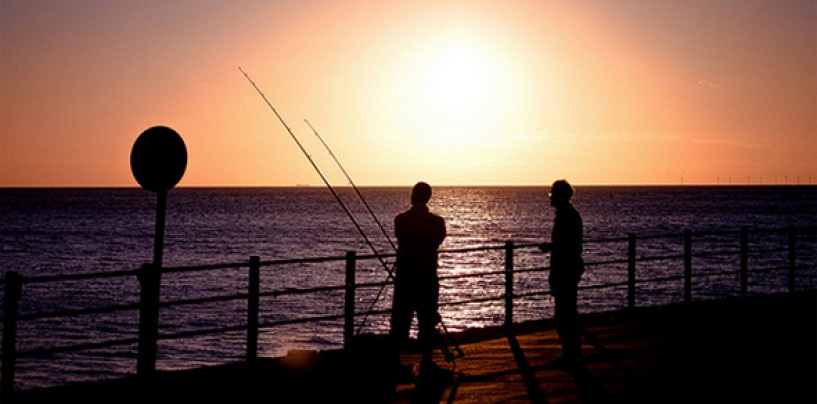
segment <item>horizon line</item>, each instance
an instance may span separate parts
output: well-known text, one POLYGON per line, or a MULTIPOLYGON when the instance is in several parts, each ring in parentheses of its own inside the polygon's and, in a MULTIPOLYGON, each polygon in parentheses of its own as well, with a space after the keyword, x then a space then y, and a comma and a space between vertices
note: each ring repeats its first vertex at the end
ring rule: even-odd
MULTIPOLYGON (((748 183, 721 184, 715 183, 691 183, 683 184, 661 183, 634 184, 622 183, 570 183, 575 187, 799 187, 817 186, 817 183, 768 183, 764 184, 748 183)), ((282 184, 272 185, 250 184, 219 184, 207 185, 198 184, 194 185, 180 185, 172 189, 237 188, 327 188, 322 184, 282 184)), ((0 190, 11 189, 141 189, 137 183, 132 185, 0 185, 0 190)), ((446 188, 463 187, 486 188, 537 188, 551 186, 544 184, 447 184, 431 185, 435 187, 446 188)), ((365 185, 355 184, 359 188, 406 188, 415 184, 387 184, 365 185)), ((349 184, 332 185, 333 188, 355 188, 349 184)))

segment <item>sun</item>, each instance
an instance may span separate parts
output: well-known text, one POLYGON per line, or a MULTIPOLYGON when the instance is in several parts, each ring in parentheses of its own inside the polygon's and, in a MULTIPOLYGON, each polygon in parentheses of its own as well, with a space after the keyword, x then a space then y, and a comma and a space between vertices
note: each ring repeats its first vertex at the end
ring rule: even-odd
POLYGON ((420 145, 453 148, 461 152, 468 148, 477 149, 496 139, 496 135, 507 130, 509 118, 515 111, 516 100, 520 99, 518 74, 514 70, 515 56, 508 48, 486 39, 478 33, 464 30, 425 38, 414 46, 407 46, 399 55, 386 81, 387 94, 394 102, 387 105, 399 132, 414 140, 420 145))
POLYGON ((491 91, 495 80, 490 70, 490 61, 475 48, 459 45, 442 48, 432 57, 425 69, 425 98, 428 102, 429 110, 439 121, 461 124, 466 121, 472 121, 482 114, 489 104, 492 96, 491 91))

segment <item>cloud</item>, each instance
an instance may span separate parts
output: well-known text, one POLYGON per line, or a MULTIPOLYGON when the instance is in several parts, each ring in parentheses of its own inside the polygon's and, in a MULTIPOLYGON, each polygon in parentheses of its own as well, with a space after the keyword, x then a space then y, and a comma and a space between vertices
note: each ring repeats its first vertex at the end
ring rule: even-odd
POLYGON ((764 145, 734 136, 713 135, 709 136, 679 133, 655 133, 621 132, 588 133, 580 132, 556 131, 540 130, 539 131, 496 134, 490 136, 499 139, 512 139, 540 141, 547 140, 574 139, 591 140, 595 139, 600 141, 607 140, 641 142, 682 142, 706 145, 720 145, 750 149, 761 149, 764 145))
POLYGON ((701 79, 697 81, 697 85, 700 87, 708 88, 712 89, 716 89, 721 87, 721 86, 720 82, 703 79, 701 79))

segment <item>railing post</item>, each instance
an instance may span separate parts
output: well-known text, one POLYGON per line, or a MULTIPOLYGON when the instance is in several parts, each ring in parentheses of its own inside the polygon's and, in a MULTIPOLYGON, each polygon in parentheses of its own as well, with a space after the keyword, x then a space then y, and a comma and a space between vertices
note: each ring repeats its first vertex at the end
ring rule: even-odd
POLYGON ((505 327, 510 329, 513 325, 513 305, 514 301, 513 288, 514 252, 514 245, 513 241, 506 241, 505 246, 505 327))
POLYGON ((790 227, 788 230, 788 286, 789 292, 794 292, 796 289, 796 231, 794 227, 790 227))
POLYGON ((687 230, 684 233, 684 301, 688 303, 692 301, 692 236, 691 231, 687 230))
POLYGON ((249 260, 248 298, 247 301, 247 333, 246 356, 248 362, 253 362, 257 359, 258 345, 259 304, 260 286, 260 258, 257 256, 251 256, 249 260))
POLYGON ((141 291, 139 332, 137 366, 137 376, 149 376, 154 374, 156 367, 157 345, 159 322, 159 308, 161 268, 151 263, 146 263, 141 266, 137 273, 141 291))
POLYGON ((628 237, 628 308, 635 308, 636 302, 636 234, 629 234, 628 237))
POLYGON ((748 297, 748 232, 746 227, 742 227, 740 231, 740 279, 741 297, 748 297))
POLYGON ((15 381, 16 353, 17 320, 19 299, 22 293, 22 277, 17 271, 9 271, 5 273, 4 300, 3 333, 2 348, 2 352, 0 355, 0 360, 2 368, 0 375, 2 382, 0 385, 0 402, 11 402, 14 393, 15 381))
POLYGON ((354 336, 355 293, 356 251, 347 251, 346 256, 345 296, 344 325, 344 348, 350 350, 354 336))

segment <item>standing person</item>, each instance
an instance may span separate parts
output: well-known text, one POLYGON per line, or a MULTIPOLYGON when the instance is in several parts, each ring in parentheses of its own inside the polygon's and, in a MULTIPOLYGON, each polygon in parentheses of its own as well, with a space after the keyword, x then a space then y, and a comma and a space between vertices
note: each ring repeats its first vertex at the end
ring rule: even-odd
POLYGON ((438 264, 438 249, 446 236, 446 226, 443 218, 430 212, 427 204, 431 196, 431 188, 427 183, 419 182, 413 188, 411 195, 411 208, 395 217, 395 231, 398 244, 397 255, 397 264, 390 333, 396 361, 399 365, 399 356, 408 338, 411 322, 416 311, 418 322, 418 337, 422 354, 420 372, 436 370, 433 358, 435 325, 441 320, 438 311, 439 281, 437 272, 438 264))
POLYGON ((550 252, 551 265, 548 279, 552 296, 554 297, 554 320, 562 347, 562 356, 552 363, 564 369, 574 369, 581 365, 581 337, 577 306, 578 285, 584 269, 584 263, 582 258, 583 224, 581 216, 570 202, 575 190, 566 180, 558 180, 553 183, 549 194, 550 204, 556 209, 551 242, 540 245, 542 252, 550 252))

